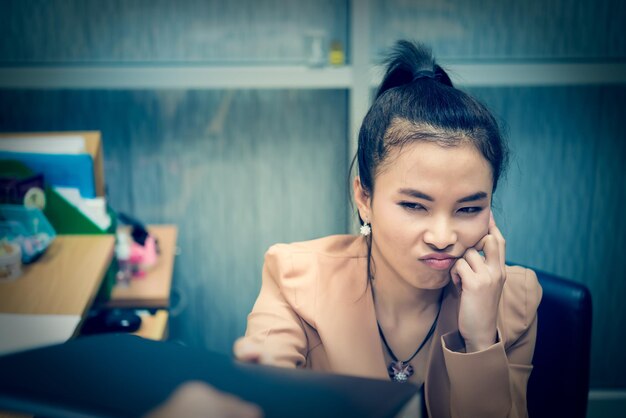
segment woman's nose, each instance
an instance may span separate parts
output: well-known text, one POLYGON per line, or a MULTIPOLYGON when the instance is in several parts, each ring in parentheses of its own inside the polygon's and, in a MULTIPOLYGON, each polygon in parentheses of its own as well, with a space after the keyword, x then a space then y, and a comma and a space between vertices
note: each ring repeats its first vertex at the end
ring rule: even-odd
POLYGON ((450 220, 441 216, 440 218, 434 220, 428 227, 424 235, 424 241, 432 247, 439 250, 443 250, 456 243, 457 235, 450 220))

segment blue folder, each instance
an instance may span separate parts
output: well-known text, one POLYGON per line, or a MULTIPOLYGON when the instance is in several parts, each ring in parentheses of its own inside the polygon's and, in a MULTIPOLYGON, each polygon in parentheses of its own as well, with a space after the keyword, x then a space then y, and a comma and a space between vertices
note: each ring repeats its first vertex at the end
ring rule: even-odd
POLYGON ((49 154, 0 151, 0 160, 16 160, 21 162, 37 173, 42 173, 46 183, 52 186, 77 188, 83 198, 96 198, 94 170, 94 165, 92 157, 88 154, 49 154))

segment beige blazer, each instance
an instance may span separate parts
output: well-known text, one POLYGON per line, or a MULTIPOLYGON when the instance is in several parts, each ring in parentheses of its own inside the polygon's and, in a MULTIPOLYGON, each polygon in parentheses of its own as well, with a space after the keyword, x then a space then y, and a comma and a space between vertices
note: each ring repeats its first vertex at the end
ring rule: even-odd
MULTIPOLYGON (((260 294, 249 316, 244 340, 249 339, 263 346, 264 351, 272 355, 280 366, 308 368, 320 371, 382 379, 389 379, 376 320, 373 301, 367 278, 367 247, 364 237, 341 235, 293 244, 279 244, 270 248, 266 255, 260 294)), ((430 417, 527 417, 526 390, 535 343, 537 321, 536 312, 542 292, 534 272, 526 268, 506 266, 507 278, 501 299, 498 322, 498 342, 484 351, 466 354, 457 323, 460 296, 451 283, 444 289, 443 304, 431 347, 424 383, 426 405, 430 417)))

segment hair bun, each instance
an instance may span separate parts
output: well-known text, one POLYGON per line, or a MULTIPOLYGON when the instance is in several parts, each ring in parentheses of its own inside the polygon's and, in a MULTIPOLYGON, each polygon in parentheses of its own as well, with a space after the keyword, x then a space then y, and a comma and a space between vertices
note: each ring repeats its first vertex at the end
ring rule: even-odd
POLYGON ((423 44, 418 42, 410 42, 406 40, 398 40, 383 63, 386 65, 386 71, 382 82, 376 96, 377 97, 392 88, 410 84, 420 79, 427 78, 435 80, 451 87, 452 83, 445 71, 435 62, 430 48, 423 44))
POLYGON ((423 78, 436 79, 436 75, 434 71, 428 70, 419 70, 421 71, 417 71, 413 77, 412 82, 414 82, 418 80, 423 78))

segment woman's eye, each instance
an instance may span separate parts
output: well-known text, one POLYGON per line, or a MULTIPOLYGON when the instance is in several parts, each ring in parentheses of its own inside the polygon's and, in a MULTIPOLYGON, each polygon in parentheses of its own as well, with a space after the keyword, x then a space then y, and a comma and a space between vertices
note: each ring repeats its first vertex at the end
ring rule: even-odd
POLYGON ((401 202, 400 205, 405 208, 411 210, 425 210, 425 209, 421 204, 412 202, 401 202))
POLYGON ((459 212, 470 214, 477 213, 483 210, 483 208, 481 207, 467 207, 459 209, 459 212))

